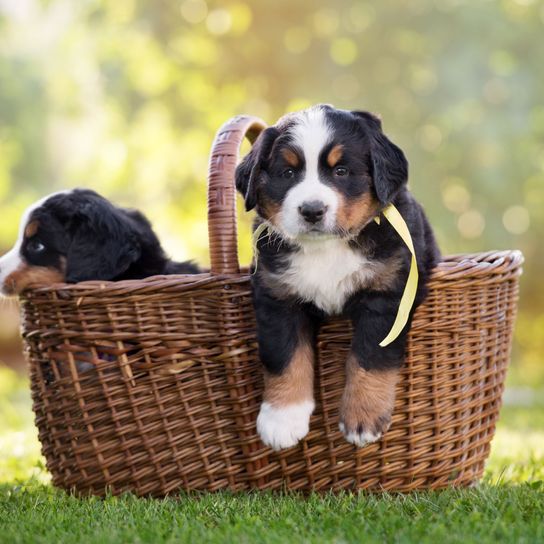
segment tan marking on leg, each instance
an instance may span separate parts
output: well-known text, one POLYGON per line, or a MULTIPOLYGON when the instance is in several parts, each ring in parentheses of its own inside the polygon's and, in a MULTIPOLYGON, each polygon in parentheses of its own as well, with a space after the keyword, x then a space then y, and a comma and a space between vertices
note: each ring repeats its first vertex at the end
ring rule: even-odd
POLYGON ((29 238, 33 236, 37 233, 39 226, 39 221, 36 220, 31 222, 26 226, 24 233, 27 238, 29 238))
POLYGON ((263 401, 269 403, 276 408, 280 408, 287 405, 296 404, 313 399, 314 363, 314 352, 312 347, 309 343, 305 342, 296 348, 293 356, 281 375, 275 375, 265 372, 264 380, 265 386, 263 401))
POLYGON ((346 383, 341 404, 340 417, 345 429, 345 434, 354 433, 371 433, 375 435, 380 435, 388 429, 390 422, 395 400, 395 387, 399 378, 399 369, 379 370, 366 370, 361 368, 353 354, 349 355, 346 366, 346 383))
POLYGON ((377 215, 379 208, 379 204, 375 200, 370 193, 366 193, 357 198, 348 198, 340 194, 340 204, 337 213, 337 222, 340 227, 346 231, 351 232, 356 232, 365 225, 377 215))
POLYGON ((284 148, 281 150, 281 154, 284 159, 290 166, 294 168, 298 167, 300 163, 299 158, 296 153, 292 150, 288 148, 284 148))
POLYGON ((340 144, 336 144, 330 151, 327 157, 327 162, 328 164, 331 168, 335 166, 343 156, 343 146, 340 144))
POLYGON ((16 270, 6 277, 4 283, 6 291, 11 294, 19 294, 25 289, 32 286, 47 286, 56 283, 61 283, 65 281, 65 277, 64 272, 54 268, 47 267, 33 266, 26 265, 16 270))

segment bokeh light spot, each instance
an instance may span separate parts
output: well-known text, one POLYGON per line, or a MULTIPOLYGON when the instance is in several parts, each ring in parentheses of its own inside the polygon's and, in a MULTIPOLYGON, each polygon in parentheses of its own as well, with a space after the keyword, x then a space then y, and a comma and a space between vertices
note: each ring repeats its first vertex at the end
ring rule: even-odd
POLYGON ((464 238, 471 239, 478 238, 483 233, 485 226, 485 220, 482 214, 477 210, 473 209, 465 212, 458 218, 457 226, 460 233, 464 238))
POLYGON ((530 223, 530 218, 528 210, 523 206, 517 204, 506 209, 503 215, 502 221, 505 228, 510 233, 519 235, 524 233, 529 229, 530 223))
POLYGON ((185 0, 181 5, 181 13, 185 20, 193 24, 199 23, 205 20, 208 13, 208 8, 206 2, 203 0, 185 0))
POLYGON ((216 35, 220 35, 225 34, 229 31, 232 25, 232 18, 230 14, 227 10, 223 9, 215 9, 210 12, 206 19, 206 26, 211 33, 216 35))
POLYGON ((252 19, 252 12, 249 6, 243 3, 231 5, 229 9, 232 19, 232 33, 235 34, 240 35, 246 32, 251 25, 252 19))
POLYGON ((356 59, 358 55, 358 51, 356 43, 352 40, 348 38, 337 38, 332 41, 330 49, 330 55, 334 62, 344 66, 352 64, 356 59))
POLYGON ((453 178, 442 188, 442 199, 445 207, 454 212, 459 213, 465 212, 470 208, 471 198, 470 194, 466 187, 464 186, 463 181, 457 178, 453 178))
POLYGON ((339 24, 339 18, 337 13, 335 10, 328 8, 322 8, 315 12, 313 19, 314 28, 317 35, 321 37, 325 37, 332 36, 338 28, 339 24))

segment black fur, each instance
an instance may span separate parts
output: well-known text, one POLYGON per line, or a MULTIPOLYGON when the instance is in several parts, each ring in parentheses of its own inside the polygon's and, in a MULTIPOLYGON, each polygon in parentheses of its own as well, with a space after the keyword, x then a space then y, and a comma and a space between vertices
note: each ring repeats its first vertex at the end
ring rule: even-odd
POLYGON ((77 189, 70 192, 54 195, 32 213, 29 221, 38 221, 38 232, 24 241, 23 256, 30 265, 62 267, 61 263, 65 258, 65 276, 67 282, 72 283, 89 280, 110 280, 139 279, 155 275, 170 274, 191 274, 200 272, 198 267, 190 262, 177 263, 170 260, 165 254, 158 239, 146 217, 139 211, 119 208, 92 190, 77 189), (38 253, 34 250, 37 241, 45 245, 45 250, 38 253))
POLYGON ((243 195, 247 212, 255 207, 257 203, 257 195, 259 180, 263 176, 262 167, 263 163, 270 154, 272 145, 279 135, 279 131, 274 127, 269 127, 262 132, 253 146, 247 158, 238 167, 236 173, 236 189, 243 195))

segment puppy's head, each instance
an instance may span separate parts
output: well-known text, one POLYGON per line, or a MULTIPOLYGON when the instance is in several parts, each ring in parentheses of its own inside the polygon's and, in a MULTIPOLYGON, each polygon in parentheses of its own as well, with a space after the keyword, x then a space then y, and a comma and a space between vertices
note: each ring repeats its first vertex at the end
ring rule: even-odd
POLYGON ((26 288, 35 285, 46 285, 57 282, 77 282, 91 279, 102 280, 112 280, 127 270, 141 256, 139 224, 125 211, 116 207, 92 190, 76 190, 52 194, 27 208, 21 220, 18 239, 14 247, 0 259, 0 291, 6 295, 18 294, 26 288))
POLYGON ((236 187, 244 196, 247 210, 256 208, 258 214, 269 222, 286 237, 293 240, 326 235, 353 237, 390 202, 408 180, 408 166, 404 153, 383 134, 380 119, 367 112, 339 110, 327 105, 320 105, 282 117, 277 124, 263 131, 248 154, 239 165, 236 172, 236 187))

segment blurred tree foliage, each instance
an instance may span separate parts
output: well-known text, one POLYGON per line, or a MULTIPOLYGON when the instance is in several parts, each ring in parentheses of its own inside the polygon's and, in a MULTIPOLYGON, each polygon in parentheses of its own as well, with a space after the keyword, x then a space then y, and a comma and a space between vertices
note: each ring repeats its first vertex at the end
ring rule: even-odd
MULTIPOLYGON (((517 331, 515 380, 530 383, 544 383, 544 291, 539 283, 544 264, 544 103, 544 2, 536 0, 406 0, 311 2, 300 0, 223 0, 78 0, 0 0, 0 246, 9 247, 15 237, 20 213, 29 202, 58 188, 89 186, 120 203, 141 208, 151 217, 172 255, 207 260, 205 181, 209 146, 218 127, 230 116, 247 111, 271 122, 286 111, 323 101, 345 108, 360 108, 382 113, 386 131, 406 151, 411 163, 411 187, 428 211, 444 252, 466 252, 496 248, 522 248, 527 259, 517 331)), ((248 217, 240 226, 242 261, 249 261, 248 217)))

